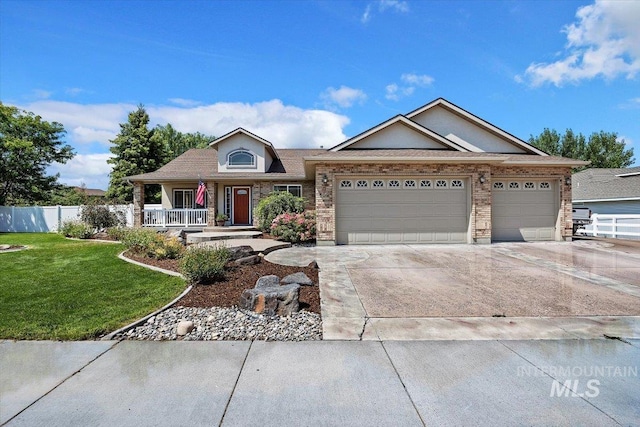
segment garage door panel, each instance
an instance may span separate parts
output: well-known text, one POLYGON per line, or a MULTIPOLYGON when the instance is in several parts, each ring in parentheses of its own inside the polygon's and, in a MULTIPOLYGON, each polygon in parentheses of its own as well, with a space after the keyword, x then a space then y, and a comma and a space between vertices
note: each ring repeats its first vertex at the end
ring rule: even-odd
POLYGON ((556 221, 558 216, 557 187, 556 183, 551 181, 519 181, 520 185, 517 189, 508 188, 508 181, 504 181, 504 189, 496 189, 495 184, 501 180, 495 179, 492 194, 492 239, 496 241, 522 241, 555 240, 555 229, 556 221), (536 189, 524 189, 524 182, 533 183, 536 189), (540 189, 542 185, 545 189, 540 189))
MULTIPOLYGON (((338 187, 336 198, 336 238, 338 244, 383 244, 402 243, 467 242, 469 217, 467 181, 463 179, 464 189, 408 188, 372 188, 362 189, 338 187)), ((364 178, 371 184, 373 180, 382 179, 388 186, 389 178, 364 178)), ((406 178, 419 184, 419 178, 406 178)), ((400 181, 401 185, 405 185, 403 178, 392 178, 400 181)), ((352 188, 357 180, 352 181, 352 188)))

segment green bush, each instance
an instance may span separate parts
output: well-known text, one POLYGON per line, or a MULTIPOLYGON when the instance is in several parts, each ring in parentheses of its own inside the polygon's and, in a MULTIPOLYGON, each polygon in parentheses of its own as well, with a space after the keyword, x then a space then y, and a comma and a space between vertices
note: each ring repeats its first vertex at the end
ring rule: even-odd
POLYGON ((255 215, 257 219, 258 226, 262 231, 266 232, 270 231, 271 225, 274 219, 279 215, 285 213, 303 213, 305 202, 303 198, 295 196, 288 192, 274 192, 260 201, 255 211, 255 215))
POLYGON ((315 211, 305 211, 307 212, 297 214, 285 213, 277 216, 273 221, 271 225, 270 231, 273 236, 281 240, 293 243, 297 243, 315 239, 316 228, 315 211))
POLYGON ((132 228, 125 230, 120 239, 123 244, 131 251, 138 254, 145 254, 153 247, 159 236, 157 232, 153 229, 136 227, 138 228, 132 228))
POLYGON ((81 220, 86 223, 92 226, 97 230, 102 230, 106 228, 125 225, 126 219, 124 212, 119 211, 115 207, 112 211, 109 206, 101 205, 86 205, 82 207, 81 214, 81 220))
POLYGON ((147 251, 146 255, 153 258, 162 259, 175 259, 180 257, 184 251, 184 247, 176 237, 169 237, 162 235, 158 235, 158 238, 147 251))
POLYGON ((59 233, 67 237, 82 239, 86 239, 92 236, 94 230, 92 226, 81 221, 76 220, 72 220, 63 222, 60 228, 59 233))
POLYGON ((125 227, 119 226, 115 227, 111 227, 106 230, 108 236, 115 240, 122 241, 123 237, 125 234, 129 229, 125 227))
POLYGON ((224 268, 230 257, 230 253, 227 247, 221 245, 213 247, 200 247, 194 246, 185 251, 180 263, 180 271, 187 279, 192 284, 207 284, 224 278, 224 268))

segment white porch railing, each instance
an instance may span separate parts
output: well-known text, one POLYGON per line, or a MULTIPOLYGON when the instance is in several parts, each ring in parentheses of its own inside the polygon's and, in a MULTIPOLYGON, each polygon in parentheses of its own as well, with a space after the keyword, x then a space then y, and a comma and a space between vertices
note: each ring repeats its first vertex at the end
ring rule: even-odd
POLYGON ((616 238, 640 239, 640 214, 622 214, 618 215, 598 214, 591 215, 592 223, 577 231, 578 234, 616 238))
POLYGON ((207 209, 143 209, 143 226, 152 227, 203 227, 207 225, 207 209))

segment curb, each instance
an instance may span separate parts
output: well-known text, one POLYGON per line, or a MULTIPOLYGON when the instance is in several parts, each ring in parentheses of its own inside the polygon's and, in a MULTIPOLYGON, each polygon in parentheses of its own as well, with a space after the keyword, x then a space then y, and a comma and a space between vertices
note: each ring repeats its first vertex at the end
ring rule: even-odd
POLYGON ((100 338, 100 340, 106 341, 113 340, 113 337, 145 322, 151 317, 152 317, 167 309, 177 302, 187 294, 192 288, 192 286, 187 287, 180 295, 166 305, 155 311, 136 321, 117 330, 112 332, 107 335, 100 338))
POLYGON ((125 250, 118 255, 118 258, 129 263, 146 268, 172 276, 179 277, 185 279, 183 275, 177 272, 160 268, 161 267, 152 266, 130 259, 124 256, 125 250))

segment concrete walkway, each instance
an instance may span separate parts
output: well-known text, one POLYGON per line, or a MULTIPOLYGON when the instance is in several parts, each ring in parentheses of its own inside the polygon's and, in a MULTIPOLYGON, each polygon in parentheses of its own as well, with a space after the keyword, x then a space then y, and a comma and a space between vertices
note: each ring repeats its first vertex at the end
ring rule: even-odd
POLYGON ((337 340, 462 340, 581 339, 609 337, 640 338, 640 255, 616 250, 600 242, 583 242, 567 243, 545 242, 544 243, 502 244, 487 246, 463 245, 422 245, 299 247, 273 252, 266 257, 268 261, 288 265, 304 266, 315 259, 320 268, 320 289, 324 339, 337 340), (492 317, 493 313, 505 313, 508 317, 492 317), (452 313, 434 316, 433 312, 452 313), (553 315, 543 315, 548 309, 553 315))
POLYGON ((276 342, 0 342, 0 424, 11 426, 251 426, 325 426, 524 425, 578 425, 611 426, 640 424, 640 340, 600 340, 504 341, 402 341, 362 342, 328 341, 292 343, 276 342))

